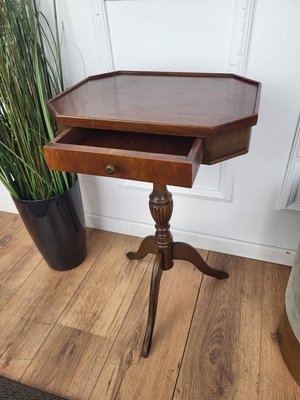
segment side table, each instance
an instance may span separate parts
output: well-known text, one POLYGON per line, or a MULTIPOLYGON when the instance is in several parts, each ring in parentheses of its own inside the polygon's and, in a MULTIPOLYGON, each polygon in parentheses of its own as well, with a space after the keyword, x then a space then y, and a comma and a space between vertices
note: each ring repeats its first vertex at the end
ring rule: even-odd
POLYGON ((212 164, 247 153, 249 148, 251 127, 257 123, 260 86, 258 82, 230 74, 171 73, 149 72, 118 71, 110 73, 93 76, 86 79, 49 101, 48 106, 58 123, 66 129, 44 148, 48 165, 50 169, 152 182, 153 188, 149 202, 150 212, 155 222, 156 234, 143 239, 138 251, 126 253, 129 259, 141 259, 150 253, 155 255, 150 288, 148 320, 141 356, 147 357, 150 350, 157 308, 160 281, 163 271, 172 268, 176 259, 188 261, 204 274, 220 279, 228 278, 228 273, 209 267, 196 250, 186 243, 173 242, 169 221, 172 215, 173 205, 172 196, 167 188, 167 184, 191 188, 200 164, 212 164))

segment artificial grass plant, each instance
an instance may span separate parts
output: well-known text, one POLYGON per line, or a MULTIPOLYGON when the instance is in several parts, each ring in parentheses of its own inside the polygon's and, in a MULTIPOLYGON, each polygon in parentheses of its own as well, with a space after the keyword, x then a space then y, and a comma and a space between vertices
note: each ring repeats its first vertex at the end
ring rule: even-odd
POLYGON ((52 171, 48 169, 43 153, 43 146, 53 139, 56 126, 47 109, 46 101, 63 90, 63 80, 55 0, 53 0, 55 27, 53 31, 44 15, 38 8, 36 0, 1 0, 0 7, 0 180, 15 198, 30 200, 46 199, 68 190, 74 183, 76 178, 74 174, 52 171))

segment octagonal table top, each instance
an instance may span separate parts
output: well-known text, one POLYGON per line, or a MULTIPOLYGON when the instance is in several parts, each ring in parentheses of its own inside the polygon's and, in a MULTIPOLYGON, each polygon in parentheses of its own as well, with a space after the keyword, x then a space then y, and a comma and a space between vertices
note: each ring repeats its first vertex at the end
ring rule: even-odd
POLYGON ((92 76, 78 83, 48 102, 49 108, 59 124, 68 126, 137 132, 167 134, 208 138, 215 137, 223 133, 250 127, 257 123, 260 88, 261 83, 231 74, 145 72, 137 71, 117 71, 110 73, 92 76))

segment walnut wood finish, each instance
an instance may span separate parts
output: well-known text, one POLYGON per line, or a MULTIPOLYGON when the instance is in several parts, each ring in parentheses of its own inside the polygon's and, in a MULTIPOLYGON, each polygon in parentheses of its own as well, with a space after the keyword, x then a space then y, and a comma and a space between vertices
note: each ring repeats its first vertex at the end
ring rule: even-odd
POLYGON ((50 101, 49 107, 59 124, 69 126, 151 133, 160 133, 175 135, 209 138, 217 136, 225 132, 235 131, 255 125, 257 121, 257 111, 260 89, 260 83, 232 74, 176 73, 154 72, 115 71, 111 73, 92 76, 84 80, 50 101))
POLYGON ((205 274, 222 280, 229 276, 226 272, 209 267, 194 248, 184 243, 173 243, 169 222, 173 208, 172 196, 167 189, 167 184, 187 187, 191 187, 200 164, 213 164, 246 153, 249 147, 251 127, 257 123, 260 83, 231 74, 175 73, 118 71, 110 73, 93 76, 84 80, 50 101, 48 105, 60 126, 71 126, 45 147, 45 156, 50 169, 154 182, 149 204, 151 214, 156 224, 156 234, 144 239, 136 253, 132 252, 127 253, 128 259, 141 259, 149 253, 156 255, 152 274, 147 327, 142 352, 142 357, 147 357, 150 349, 155 321, 160 279, 163 271, 172 268, 174 259, 188 261, 205 274))
POLYGON ((153 331, 155 322, 158 301, 159 287, 163 269, 162 268, 163 252, 159 251, 156 256, 153 268, 151 280, 149 300, 148 317, 146 331, 143 344, 141 356, 145 358, 147 357, 151 347, 153 331))
MULTIPOLYGON (((122 150, 173 155, 174 143, 184 150, 192 143, 183 139, 189 137, 201 137, 204 141, 204 155, 201 161, 205 164, 214 164, 247 153, 249 146, 251 126, 256 125, 260 92, 260 83, 231 74, 174 73, 118 71, 111 73, 92 76, 84 80, 50 101, 48 105, 60 126, 69 126, 83 128, 66 132, 52 143, 56 144, 50 150, 46 147, 51 168, 85 173, 103 175, 103 166, 99 168, 84 165, 77 171, 72 163, 62 162, 76 151, 77 156, 82 152, 81 158, 87 157, 95 160, 96 165, 109 160, 103 160, 104 154, 100 157, 102 147, 122 150), (97 147, 99 151, 91 150, 89 154, 79 146, 97 147), (170 146, 172 152, 158 151, 159 147, 166 150, 170 146), (175 136, 180 137, 176 143, 175 136), (160 136, 158 140, 153 134, 160 136), (143 136, 139 142, 138 136, 143 136), (166 135, 170 135, 169 142, 166 135)), ((119 176, 128 179, 144 180, 181 186, 180 180, 160 180, 160 174, 155 174, 155 179, 131 176, 126 170, 121 172, 116 170, 119 176)), ((141 169, 137 162, 132 162, 131 170, 141 169)), ((117 159, 123 170, 128 162, 117 159)), ((141 168, 150 169, 148 163, 141 168)), ((191 183, 181 185, 190 187, 191 183)), ((181 174, 188 174, 181 170, 181 174)), ((175 170, 174 175, 179 176, 175 170)))
POLYGON ((155 242, 155 236, 148 236, 143 239, 143 240, 137 252, 129 252, 125 255, 131 260, 135 260, 134 259, 138 260, 142 259, 147 255, 151 253, 152 254, 157 254, 158 249, 155 242))
POLYGON ((225 279, 229 277, 227 272, 209 267, 197 251, 191 246, 185 243, 177 242, 173 242, 169 221, 171 217, 173 209, 173 204, 172 195, 168 190, 166 185, 157 184, 153 184, 153 190, 149 197, 149 206, 151 214, 155 222, 156 231, 155 236, 149 236, 144 239, 136 253, 130 251, 125 255, 130 259, 140 259, 151 253, 156 255, 152 273, 149 302, 147 326, 141 356, 146 358, 149 353, 151 345, 156 313, 158 298, 159 286, 162 272, 173 267, 173 259, 189 261, 202 273, 220 279, 225 279))
POLYGON ((227 279, 229 276, 227 272, 213 268, 209 267, 200 255, 191 245, 184 243, 178 242, 173 243, 173 258, 176 259, 187 261, 193 264, 198 270, 204 274, 221 280, 223 279, 227 279))
POLYGON ((94 175, 107 176, 181 186, 191 188, 203 157, 203 140, 199 138, 117 132, 92 129, 71 128, 63 132, 44 148, 47 163, 50 169, 84 173, 94 175))
POLYGON ((251 128, 245 128, 240 130, 229 132, 224 133, 214 138, 208 139, 204 139, 204 154, 202 162, 204 164, 212 165, 247 153, 249 149, 251 133, 251 128))
POLYGON ((170 228, 169 221, 172 215, 173 208, 173 204, 172 195, 167 189, 166 185, 153 184, 153 190, 149 197, 149 206, 152 217, 156 223, 155 226, 156 230, 155 237, 155 243, 158 249, 163 255, 161 266, 162 269, 165 270, 171 269, 173 265, 172 254, 172 248, 173 238, 169 228, 170 228))

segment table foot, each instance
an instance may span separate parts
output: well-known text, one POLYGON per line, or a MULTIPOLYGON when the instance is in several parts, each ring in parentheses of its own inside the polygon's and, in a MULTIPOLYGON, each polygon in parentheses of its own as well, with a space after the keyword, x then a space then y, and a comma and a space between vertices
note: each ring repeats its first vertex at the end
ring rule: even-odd
POLYGON ((144 258, 147 254, 151 253, 152 254, 157 254, 157 247, 155 243, 155 237, 153 236, 148 236, 143 239, 137 252, 129 252, 125 255, 131 260, 137 259, 138 260, 144 258))
POLYGON ((163 271, 161 267, 162 259, 162 253, 158 252, 156 256, 154 264, 152 273, 150 290, 149 303, 148 315, 147 326, 145 335, 142 349, 141 356, 145 358, 148 356, 151 345, 154 326, 157 308, 159 289, 160 282, 163 271))
POLYGON ((173 258, 176 259, 187 261, 193 264, 198 270, 207 275, 214 277, 218 279, 225 279, 229 277, 229 275, 227 272, 217 269, 215 269, 207 265, 207 264, 196 250, 191 245, 184 243, 179 242, 175 242, 173 245, 173 258))

